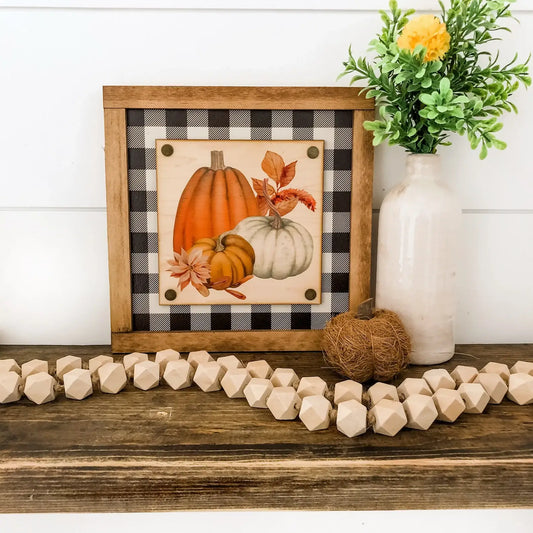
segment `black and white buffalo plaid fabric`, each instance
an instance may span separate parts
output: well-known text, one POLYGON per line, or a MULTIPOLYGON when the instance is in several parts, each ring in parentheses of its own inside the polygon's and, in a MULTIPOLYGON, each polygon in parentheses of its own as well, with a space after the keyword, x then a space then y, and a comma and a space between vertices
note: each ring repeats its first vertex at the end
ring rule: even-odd
POLYGON ((291 110, 167 110, 129 109, 127 115, 128 176, 130 201, 130 212, 133 330, 161 331, 256 330, 321 329, 332 316, 348 310, 352 142, 352 111, 316 110, 305 111, 291 110), (325 140, 322 263, 322 303, 313 305, 187 305, 159 306, 158 281, 158 258, 155 139, 171 139, 256 140, 325 140))

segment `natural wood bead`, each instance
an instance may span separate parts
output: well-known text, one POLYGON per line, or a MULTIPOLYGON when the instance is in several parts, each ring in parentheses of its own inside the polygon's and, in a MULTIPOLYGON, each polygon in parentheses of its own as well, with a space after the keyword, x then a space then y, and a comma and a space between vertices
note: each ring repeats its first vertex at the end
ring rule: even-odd
POLYGON ((509 368, 506 364, 502 363, 492 362, 488 362, 480 371, 480 373, 494 373, 498 375, 503 379, 506 384, 509 382, 510 372, 509 368))
POLYGON ((201 350, 199 351, 193 351, 189 353, 187 360, 193 367, 195 371, 200 363, 210 362, 214 361, 213 357, 205 350, 201 350))
POLYGON ((425 379, 428 384, 433 392, 433 393, 440 389, 455 389, 456 385, 455 381, 447 370, 443 369, 432 369, 427 371, 423 375, 423 379, 425 379))
POLYGON ((525 373, 530 375, 533 376, 533 362, 519 361, 512 366, 510 370, 511 374, 520 373, 525 373))
POLYGON ((459 416, 464 412, 466 407, 461 395, 457 390, 445 388, 436 390, 432 397, 438 412, 437 420, 452 423, 456 421, 459 416))
POLYGON ((54 400, 56 396, 56 391, 57 381, 49 374, 43 371, 34 374, 30 374, 26 379, 24 387, 24 393, 27 398, 36 404, 40 405, 54 400))
POLYGON ((407 417, 403 408, 402 404, 398 401, 385 398, 381 400, 369 410, 368 417, 375 433, 377 433, 388 436, 395 436, 407 423, 407 417))
POLYGON ((251 379, 251 377, 247 369, 243 368, 230 368, 226 372, 221 380, 221 385, 227 396, 232 399, 245 397, 244 389, 251 379))
POLYGON ((406 427, 419 430, 427 430, 437 418, 438 412, 432 397, 425 394, 415 393, 408 396, 402 404, 407 417, 407 422, 406 427))
POLYGON ((174 390, 178 390, 189 387, 191 386, 195 370, 193 366, 189 362, 184 359, 170 361, 167 364, 163 376, 163 378, 168 385, 174 390))
POLYGON ((133 382, 134 386, 144 391, 149 390, 158 386, 160 379, 160 367, 158 363, 147 360, 146 361, 142 361, 134 365, 134 371, 133 382))
POLYGON ((56 377, 62 382, 64 374, 72 370, 82 368, 82 361, 80 357, 68 355, 57 360, 56 363, 56 377))
POLYGON ((126 374, 128 378, 132 378, 134 371, 134 367, 137 363, 148 360, 148 356, 146 353, 134 352, 124 356, 122 361, 126 374))
POLYGON ((30 375, 38 373, 44 372, 48 373, 49 369, 47 361, 36 359, 32 360, 21 365, 21 371, 22 379, 24 380, 30 375))
POLYGON ((507 395, 508 398, 519 405, 527 405, 533 403, 533 376, 525 373, 514 373, 510 376, 509 383, 509 389, 507 395))
POLYGON ((276 420, 294 420, 298 415, 301 405, 302 400, 293 387, 274 387, 266 402, 268 408, 276 420))
POLYGON ((343 401, 338 403, 337 408, 337 413, 336 424, 338 431, 351 438, 365 433, 367 429, 367 408, 355 399, 343 401))
POLYGON ((226 371, 235 368, 243 368, 244 366, 242 362, 234 355, 227 355, 229 356, 224 356, 217 358, 217 363, 226 371))
POLYGON ((12 403, 20 400, 22 393, 22 380, 19 374, 14 371, 2 371, 0 374, 0 404, 12 403))
POLYGON ((488 394, 480 383, 461 383, 457 389, 465 403, 465 413, 470 414, 482 414, 489 403, 490 398, 488 394))
POLYGON ((88 360, 88 368, 92 374, 96 373, 98 369, 102 366, 107 363, 113 363, 114 361, 113 357, 106 355, 99 355, 88 360))
POLYGON ((91 371, 87 369, 75 368, 63 374, 63 379, 66 398, 78 400, 82 400, 89 396, 93 393, 93 386, 91 374, 91 371))
POLYGON ((127 385, 127 378, 124 366, 119 363, 106 363, 97 369, 100 385, 100 389, 102 393, 117 394, 127 385))
POLYGON ((324 429, 328 429, 331 421, 332 407, 331 403, 322 394, 303 397, 299 413, 299 417, 309 431, 315 431, 324 429))
POLYGON ((8 372, 15 372, 19 374, 20 376, 21 372, 21 369, 17 362, 13 359, 3 359, 5 360, 0 360, 0 374, 8 372))
POLYGON ((199 363, 194 374, 193 380, 203 392, 213 392, 221 389, 221 384, 220 382, 225 373, 224 369, 214 360, 206 362, 199 363))
POLYGON ((156 352, 155 359, 155 363, 159 364, 160 370, 160 376, 163 375, 168 362, 177 360, 181 359, 181 355, 178 351, 171 349, 167 349, 160 351, 156 352))
POLYGON ((322 378, 315 376, 310 377, 302 377, 298 386, 297 391, 298 394, 302 399, 307 396, 318 395, 325 395, 328 391, 328 387, 326 382, 322 378))
POLYGON ((294 388, 297 388, 299 384, 299 378, 295 371, 291 368, 276 368, 270 378, 272 385, 276 387, 286 386, 290 386, 294 388))
POLYGON ((268 362, 264 360, 258 360, 256 361, 252 361, 247 364, 246 368, 252 377, 262 378, 266 379, 270 379, 273 373, 272 369, 268 362))
POLYGON ((475 383, 480 383, 488 394, 490 398, 489 403, 494 404, 500 404, 507 392, 508 388, 505 382, 500 375, 493 373, 480 373, 474 380, 475 383))
POLYGON ((380 402, 381 400, 386 399, 394 401, 399 401, 399 399, 396 387, 392 385, 380 382, 377 382, 368 389, 367 393, 370 406, 373 406, 380 402))
POLYGON ((457 386, 463 383, 472 383, 477 376, 479 372, 475 367, 471 366, 458 365, 451 373, 451 375, 455 382, 457 386))
POLYGON ((362 402, 363 386, 359 383, 353 380, 345 380, 335 384, 334 391, 334 403, 338 404, 345 401, 351 400, 355 400, 360 403, 362 402))
POLYGON ((403 401, 410 396, 415 394, 419 394, 429 396, 433 394, 427 383, 424 379, 420 378, 406 378, 397 388, 397 392, 400 400, 403 401))
POLYGON ((271 393, 274 387, 270 380, 263 378, 252 378, 243 390, 244 394, 249 405, 254 408, 267 408, 267 400, 271 393))

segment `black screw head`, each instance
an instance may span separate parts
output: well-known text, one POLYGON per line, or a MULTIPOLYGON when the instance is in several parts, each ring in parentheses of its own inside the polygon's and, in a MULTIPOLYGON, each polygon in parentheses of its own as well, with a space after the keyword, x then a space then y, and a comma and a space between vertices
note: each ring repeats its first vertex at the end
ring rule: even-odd
POLYGON ((313 159, 317 158, 319 154, 319 150, 318 147, 314 146, 312 146, 308 148, 307 153, 308 157, 312 159, 313 159))
POLYGON ((314 300, 316 298, 317 294, 317 292, 313 289, 307 289, 305 292, 305 298, 310 301, 314 300))
POLYGON ((172 301, 176 299, 177 297, 177 293, 176 291, 172 289, 167 289, 169 290, 165 291, 165 298, 170 301, 172 301))
POLYGON ((161 148, 161 153, 165 156, 170 156, 173 154, 174 150, 171 144, 164 144, 161 148))

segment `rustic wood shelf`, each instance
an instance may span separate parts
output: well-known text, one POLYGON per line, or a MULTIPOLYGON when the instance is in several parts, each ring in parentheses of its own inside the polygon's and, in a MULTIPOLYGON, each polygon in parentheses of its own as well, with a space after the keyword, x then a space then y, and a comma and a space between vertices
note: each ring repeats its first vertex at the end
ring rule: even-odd
MULTIPOLYGON (((223 392, 204 394, 197 387, 175 392, 165 385, 145 393, 130 386, 116 397, 97 392, 82 403, 60 397, 54 402, 37 407, 25 399, 13 405, 0 405, 0 512, 53 512, 160 511, 194 509, 291 509, 346 510, 533 507, 533 405, 520 407, 506 400, 501 405, 490 406, 484 415, 464 415, 454 424, 437 423, 426 432, 405 430, 393 438, 370 433, 349 440, 334 428, 310 434, 300 422, 275 422, 268 411, 249 408, 244 400, 229 400, 223 392)), ((518 360, 533 360, 533 345, 470 345, 456 347, 461 354, 442 367, 453 369, 458 363, 481 367, 491 359, 512 364, 518 360)), ((302 375, 320 375, 331 384, 340 379, 325 366, 319 353, 242 354, 243 361, 267 357, 273 367, 290 366, 302 375)), ((67 354, 89 356, 110 352, 108 346, 0 346, 0 358, 12 357, 22 362, 38 357, 53 360, 67 354)), ((413 366, 396 379, 397 384, 407 376, 420 376, 426 368, 413 366)))

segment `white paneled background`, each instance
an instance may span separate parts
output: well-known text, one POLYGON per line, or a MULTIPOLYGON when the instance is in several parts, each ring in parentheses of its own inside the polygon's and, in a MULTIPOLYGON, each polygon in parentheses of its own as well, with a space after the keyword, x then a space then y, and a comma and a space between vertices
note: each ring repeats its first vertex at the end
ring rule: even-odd
MULTIPOLYGON (((109 326, 103 132, 101 85, 347 85, 347 80, 335 81, 350 44, 361 55, 381 23, 376 9, 387 6, 387 0, 180 0, 78 0, 0 1, 0 92, 2 104, 0 135, 1 164, 0 227, 0 343, 16 344, 109 343, 109 326)), ((510 147, 504 152, 493 152, 481 163, 462 138, 454 139, 454 146, 441 151, 446 178, 463 205, 464 245, 460 263, 457 342, 533 342, 533 172, 531 164, 530 125, 533 121, 533 91, 516 93, 520 114, 506 117, 503 135, 510 147)), ((376 150, 374 219, 385 192, 401 178, 405 156, 401 150, 383 146, 376 150)), ((524 59, 533 47, 533 6, 529 0, 518 0, 514 9, 521 21, 500 47, 504 59, 518 52, 524 59)), ((408 0, 400 3, 424 9, 435 8, 436 0, 408 0)))

